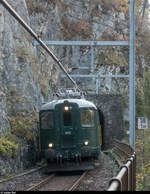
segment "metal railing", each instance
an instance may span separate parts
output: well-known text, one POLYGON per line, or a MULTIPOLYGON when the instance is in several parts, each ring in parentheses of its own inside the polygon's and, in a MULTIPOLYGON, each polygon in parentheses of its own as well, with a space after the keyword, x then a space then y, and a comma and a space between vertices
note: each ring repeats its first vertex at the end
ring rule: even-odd
MULTIPOLYGON (((109 183, 108 191, 135 191, 136 189, 136 154, 133 148, 131 146, 130 149, 131 150, 133 151, 129 158, 127 159, 125 164, 121 166, 120 170, 117 176, 112 178, 109 183)), ((127 150, 129 150, 129 145, 126 144, 115 140, 118 143, 116 144, 120 144, 121 147, 121 143, 125 148, 125 145, 127 145, 127 150)))

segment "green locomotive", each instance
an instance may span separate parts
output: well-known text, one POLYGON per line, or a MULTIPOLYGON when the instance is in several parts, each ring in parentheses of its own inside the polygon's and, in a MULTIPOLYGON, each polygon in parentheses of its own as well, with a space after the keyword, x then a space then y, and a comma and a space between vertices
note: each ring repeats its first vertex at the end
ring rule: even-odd
POLYGON ((84 99, 63 99, 59 100, 54 100, 50 102, 43 105, 39 113, 40 121, 40 144, 41 154, 47 161, 52 171, 61 170, 67 170, 85 169, 89 169, 93 168, 93 159, 98 158, 101 150, 102 139, 101 124, 100 126, 99 114, 97 108, 93 103, 88 101, 84 99))

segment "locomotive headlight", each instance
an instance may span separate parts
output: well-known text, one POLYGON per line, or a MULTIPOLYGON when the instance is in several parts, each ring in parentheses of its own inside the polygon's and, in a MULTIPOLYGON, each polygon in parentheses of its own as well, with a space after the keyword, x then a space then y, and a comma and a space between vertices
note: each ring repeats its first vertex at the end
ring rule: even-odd
POLYGON ((53 148, 54 144, 53 146, 53 143, 49 143, 48 146, 49 148, 53 148))
POLYGON ((64 108, 65 111, 68 111, 69 109, 68 105, 67 107, 66 105, 64 108))
POLYGON ((86 141, 84 143, 85 146, 88 146, 88 143, 90 142, 86 141))

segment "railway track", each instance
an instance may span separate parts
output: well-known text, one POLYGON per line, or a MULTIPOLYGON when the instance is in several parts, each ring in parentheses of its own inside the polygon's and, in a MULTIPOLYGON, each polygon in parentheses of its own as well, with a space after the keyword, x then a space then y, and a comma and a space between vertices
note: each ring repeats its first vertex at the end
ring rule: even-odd
MULTIPOLYGON (((65 179, 64 176, 60 178, 60 176, 58 177, 54 174, 53 174, 44 180, 33 186, 27 189, 27 191, 39 191, 37 190, 44 191, 59 191, 57 190, 66 191, 75 191, 78 187, 83 179, 87 173, 89 171, 86 171, 79 176, 73 178, 67 177, 67 180, 65 176, 65 179), (63 185, 58 188, 56 188, 55 189, 53 185, 63 185), (63 184, 60 182, 64 179, 65 184, 63 184), (68 184, 68 181, 70 178, 70 182, 68 184)), ((118 163, 120 166, 124 163, 121 163, 133 154, 133 150, 131 147, 124 143, 117 140, 114 140, 113 145, 113 152, 120 158, 118 159, 115 158, 115 160, 118 160, 118 163)))
POLYGON ((7 181, 12 180, 16 178, 18 178, 22 176, 30 174, 40 170, 46 167, 46 165, 42 165, 44 166, 39 167, 29 170, 28 170, 25 172, 12 176, 8 177, 9 178, 5 178, 1 180, 0 179, 0 183, 3 183, 7 181))
POLYGON ((131 146, 127 144, 117 140, 113 140, 113 149, 112 149, 116 156, 117 155, 119 158, 120 166, 120 170, 117 175, 117 176, 112 178, 109 183, 109 186, 108 191, 135 191, 136 189, 136 154, 134 150, 131 146))
POLYGON ((134 152, 133 148, 129 145, 125 143, 118 140, 114 139, 112 145, 113 148, 112 151, 118 158, 118 160, 116 157, 116 159, 121 166, 129 157, 131 157, 134 153, 134 152))
POLYGON ((27 191, 37 191, 41 190, 39 191, 47 190, 51 191, 55 190, 55 191, 59 190, 64 191, 62 190, 67 191, 75 191, 78 186, 83 179, 86 175, 88 171, 83 172, 81 175, 65 176, 59 176, 61 175, 57 176, 56 174, 53 174, 43 180, 37 184, 27 189, 27 191), (57 188, 54 188, 54 184, 55 186, 56 184, 57 188), (58 188, 57 184, 58 186, 59 184, 59 188, 58 188))
POLYGON ((73 185, 69 190, 70 191, 75 191, 75 190, 83 179, 86 175, 88 171, 85 171, 82 175, 73 185))
POLYGON ((17 191, 18 190, 24 190, 27 186, 32 181, 39 178, 39 179, 46 176, 46 175, 43 174, 45 173, 40 173, 43 171, 44 172, 46 167, 45 163, 44 165, 28 170, 25 171, 25 172, 15 175, 10 176, 6 178, 1 179, 0 182, 0 191, 4 191, 13 190, 17 191), (38 175, 38 178, 37 177, 38 175))
MULTIPOLYGON (((60 191, 58 190, 65 191, 73 191, 78 190, 83 183, 87 185, 87 181, 83 180, 86 174, 87 175, 87 179, 91 181, 91 175, 89 175, 93 172, 89 172, 88 175, 87 174, 88 170, 81 174, 67 174, 67 175, 63 173, 51 174, 50 175, 45 173, 47 171, 44 165, 41 167, 35 168, 10 178, 4 180, 0 182, 0 190, 4 190, 6 191, 13 190, 18 191, 16 190, 35 191, 60 191), (42 171, 42 177, 41 175, 39 179, 39 172, 43 167, 44 170, 44 174, 42 171), (34 174, 34 178, 32 178, 32 173, 34 174), (1 186, 2 184, 3 186, 2 188, 1 186)), ((119 159, 117 160, 121 161, 120 166, 121 166, 126 159, 129 158, 127 165, 128 166, 123 166, 125 174, 125 178, 120 178, 119 180, 120 185, 123 185, 122 180, 126 182, 127 178, 126 177, 127 174, 126 169, 131 169, 132 167, 133 166, 129 164, 132 162, 130 158, 133 154, 133 149, 128 145, 122 142, 115 140, 113 143, 113 152, 119 159)), ((103 184, 102 182, 98 182, 97 185, 103 184)), ((100 169, 100 174, 102 174, 101 170, 103 169, 100 169)), ((133 184, 135 184, 135 180, 133 180, 133 184)), ((116 176, 113 180, 114 181, 116 180, 116 176)), ((103 179, 101 178, 100 177, 99 181, 103 179)), ((85 189, 87 188, 83 186, 84 190, 85 189)), ((92 179, 96 179, 94 177, 94 175, 92 179)), ((134 175, 133 173, 133 177, 134 179, 134 175)), ((93 184, 95 183, 94 181, 93 184)))
POLYGON ((37 190, 45 184, 49 182, 55 175, 56 174, 53 174, 47 177, 43 180, 41 181, 37 184, 36 184, 33 186, 27 189, 27 191, 36 191, 37 190))

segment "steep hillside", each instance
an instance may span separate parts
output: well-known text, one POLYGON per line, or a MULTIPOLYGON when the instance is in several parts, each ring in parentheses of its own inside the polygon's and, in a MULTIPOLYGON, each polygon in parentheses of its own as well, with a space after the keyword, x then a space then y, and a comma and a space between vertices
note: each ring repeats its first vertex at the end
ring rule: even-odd
MULTIPOLYGON (((10 143, 9 151, 10 155, 16 153, 20 147, 25 146, 25 148, 27 143, 33 145, 35 141, 37 131, 36 123, 38 120, 38 112, 42 103, 52 99, 52 95, 59 87, 72 86, 68 82, 60 78, 60 70, 49 56, 45 52, 40 46, 33 47, 32 43, 33 39, 4 8, 0 3, 0 114, 0 128, 1 142, 6 142, 10 143), (12 153, 11 150, 17 151, 12 153)), ((43 40, 47 41, 56 40, 82 40, 100 41, 129 40, 129 5, 128 0, 84 0, 31 0, 7 0, 19 14, 32 28, 39 36, 43 40)), ((102 47, 94 46, 94 74, 129 74, 129 52, 128 48, 122 47, 102 47)), ((62 62, 69 73, 85 74, 91 74, 91 48, 86 46, 49 46, 62 62), (86 65, 89 69, 79 69, 79 67, 85 67, 86 65)), ((138 53, 137 57, 138 61, 136 70, 138 87, 142 92, 137 101, 140 108, 145 98, 143 87, 141 90, 141 79, 144 75, 144 69, 149 70, 149 58, 148 51, 149 39, 147 39, 149 33, 144 26, 148 26, 145 19, 143 23, 143 30, 140 30, 141 21, 138 17, 137 24, 137 28, 136 32, 138 36, 136 48, 138 53), (143 45, 145 50, 142 50, 143 45)), ((101 79, 99 85, 99 92, 103 93, 124 95, 126 99, 124 106, 126 109, 128 100, 128 80, 122 79, 108 79, 101 79)), ((77 82, 83 90, 90 92, 95 92, 95 80, 87 79, 83 81, 82 79, 77 79, 77 82)), ((2 159, 5 154, 6 145, 0 143, 0 160, 1 164, 5 165, 2 159)), ((137 1, 137 15, 143 1, 137 1)), ((146 84, 145 88, 150 88, 146 84)))
MULTIPOLYGON (((47 94, 48 92, 50 95, 51 85, 51 80, 57 80, 57 72, 55 75, 55 70, 52 71, 53 65, 51 58, 47 58, 46 54, 42 53, 32 46, 32 39, 30 36, 6 10, 0 5, 0 43, 0 86, 1 98, 0 105, 2 114, 0 116, 0 132, 3 133, 7 129, 11 127, 8 121, 8 116, 16 116, 20 114, 31 116, 33 112, 37 112, 37 111, 47 94)), ((17 11, 24 20, 30 25, 30 20, 27 9, 25 0, 15 1, 8 1, 17 11)))
MULTIPOLYGON (((32 1, 26 0, 31 20, 32 27, 36 30, 41 38, 46 41, 57 40, 63 40, 67 41, 71 40, 80 41, 89 40, 93 41, 108 40, 127 40, 129 31, 128 28, 128 13, 129 9, 128 1, 124 1, 123 5, 121 1, 96 0, 92 1, 87 0, 85 1, 75 1, 71 0, 67 1, 63 0, 57 1, 48 0, 36 1, 32 1)), ((115 47, 94 47, 94 59, 95 73, 106 74, 112 74, 128 73, 128 49, 121 48, 115 47)), ((54 50, 57 55, 61 60, 70 73, 90 74, 91 64, 91 48, 86 46, 55 46, 54 50), (83 70, 74 69, 80 67, 88 67, 88 70, 83 70)), ((121 85, 120 82, 121 81, 106 79, 104 80, 100 80, 100 84, 99 88, 101 92, 116 92, 116 90, 122 91, 122 88, 126 88, 127 82, 122 80, 121 85)), ((88 79, 83 82, 81 80, 77 80, 84 89, 90 91, 91 89, 94 93, 93 85, 95 89, 95 80, 88 79)))
MULTIPOLYGON (((0 165, 9 171, 16 171, 20 169, 28 164, 27 157, 32 156, 31 161, 34 161, 35 151, 37 145, 35 141, 36 139, 37 128, 36 123, 38 120, 38 111, 41 105, 46 99, 51 97, 52 93, 52 85, 57 82, 59 71, 56 72, 55 68, 53 68, 53 63, 50 57, 48 57, 44 52, 37 49, 32 46, 32 38, 8 12, 0 3, 0 114, 0 165), (20 162, 20 153, 23 156, 20 162), (15 156, 16 160, 11 159, 15 156), (9 162, 5 162, 7 158, 9 162), (28 148, 27 144, 31 145, 28 148), (27 153, 31 153, 31 155, 27 153)), ((18 0, 16 1, 10 0, 8 1, 23 19, 30 25, 31 25, 27 7, 25 0, 18 0)))

